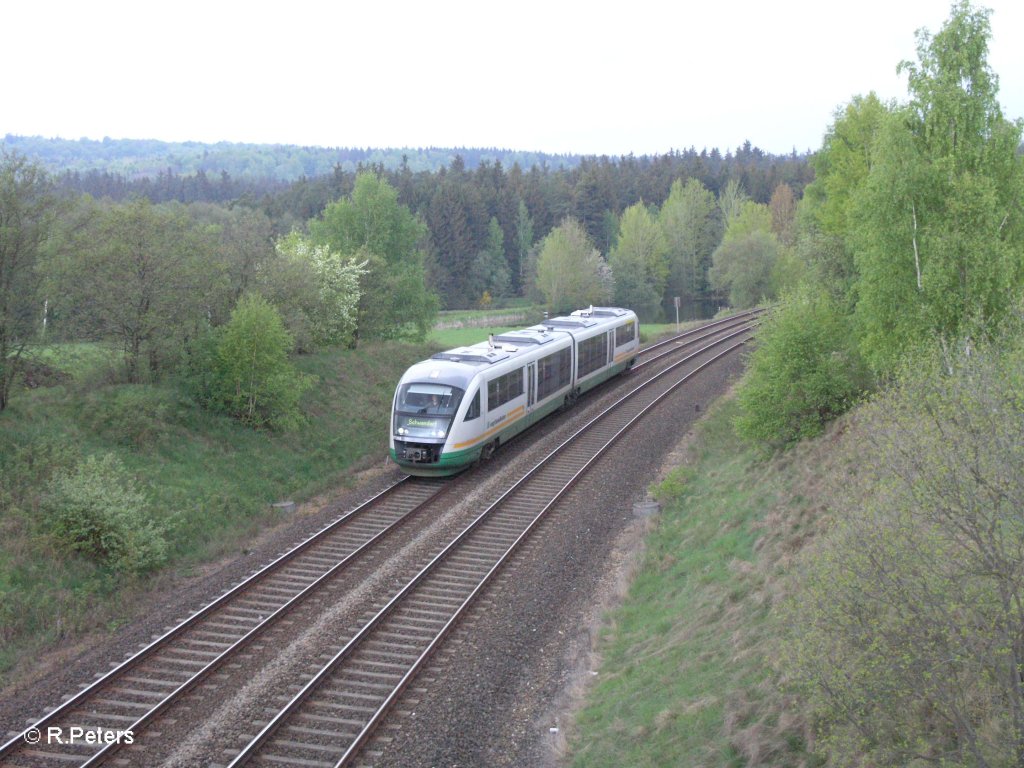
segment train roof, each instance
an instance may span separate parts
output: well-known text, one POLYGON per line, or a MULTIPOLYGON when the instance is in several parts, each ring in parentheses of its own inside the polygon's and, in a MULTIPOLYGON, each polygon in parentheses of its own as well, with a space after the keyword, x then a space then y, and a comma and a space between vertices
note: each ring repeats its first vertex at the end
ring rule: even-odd
POLYGON ((628 316, 632 314, 631 310, 615 307, 592 307, 587 309, 575 310, 567 316, 560 316, 546 320, 543 325, 550 328, 573 329, 585 329, 608 323, 614 320, 628 316))
POLYGON ((544 345, 566 335, 540 325, 508 332, 492 337, 487 341, 468 346, 461 347, 434 354, 430 359, 461 363, 490 365, 528 352, 540 345, 544 345))
POLYGON ((591 307, 587 309, 574 311, 569 315, 549 319, 540 324, 492 336, 489 340, 436 353, 429 359, 416 364, 407 371, 403 381, 409 376, 428 378, 464 387, 479 369, 528 353, 560 339, 568 339, 572 330, 580 330, 609 324, 613 320, 631 315, 630 310, 611 307, 591 307))

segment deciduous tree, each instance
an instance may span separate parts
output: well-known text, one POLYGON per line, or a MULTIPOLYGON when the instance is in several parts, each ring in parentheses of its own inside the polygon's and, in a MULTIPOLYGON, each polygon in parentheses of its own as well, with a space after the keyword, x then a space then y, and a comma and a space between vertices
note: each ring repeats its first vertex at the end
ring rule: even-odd
POLYGON ((974 339, 955 347, 937 345, 902 370, 898 386, 859 413, 848 456, 857 473, 830 494, 833 526, 807 558, 787 616, 786 669, 801 682, 817 723, 819 744, 836 765, 880 765, 1017 766, 1024 760, 1024 635, 1024 523, 1024 476, 1020 471, 1024 429, 1020 399, 1024 363, 1019 323, 1010 337, 1011 350, 995 349, 974 339))
POLYGON ((666 298, 677 296, 691 299, 706 292, 707 283, 707 271, 710 266, 712 253, 721 238, 721 226, 715 214, 716 205, 713 194, 697 179, 691 178, 684 184, 678 179, 672 183, 669 196, 660 209, 658 220, 666 240, 669 271, 666 286, 666 298))
POLYGON ((590 240, 582 226, 575 219, 567 218, 544 238, 538 258, 536 283, 550 310, 556 312, 567 311, 587 305, 606 303, 611 296, 612 281, 610 269, 590 240))
POLYGON ((626 209, 622 216, 617 244, 608 261, 615 281, 614 300, 617 305, 632 308, 646 321, 660 319, 661 312, 660 303, 664 293, 668 269, 666 257, 667 249, 663 232, 654 218, 641 202, 626 209))
POLYGON ((217 401, 232 415, 249 425, 289 429, 301 423, 302 419, 299 403, 302 395, 314 382, 314 378, 298 372, 287 359, 292 341, 277 312, 264 298, 256 294, 246 294, 239 302, 226 325, 217 337, 216 355, 212 361, 214 368, 212 400, 217 401))
POLYGON ((22 357, 27 345, 40 334, 43 323, 43 298, 40 294, 40 273, 38 266, 54 227, 59 205, 47 175, 40 166, 19 155, 4 152, 0 157, 0 411, 6 408, 14 384, 21 367, 22 357))
POLYGON ((771 231, 771 214, 767 206, 746 199, 728 219, 722 241, 712 255, 712 267, 709 273, 710 284, 717 290, 727 293, 731 306, 738 308, 751 307, 763 300, 774 296, 773 274, 779 255, 779 243, 771 231))
POLYGON ((859 278, 857 314, 862 328, 864 354, 878 371, 891 371, 903 353, 935 331, 950 336, 957 336, 965 319, 1002 317, 1023 277, 1024 219, 1019 205, 1024 185, 1024 162, 1018 152, 1022 125, 1004 120, 997 99, 997 79, 987 63, 989 12, 960 1, 939 35, 918 34, 918 63, 902 62, 901 69, 908 72, 911 102, 885 120, 875 142, 870 172, 852 200, 852 241, 859 278))
POLYGON ((299 313, 305 318, 301 326, 307 329, 312 345, 351 345, 357 326, 359 301, 361 295, 360 278, 366 274, 366 262, 357 262, 354 257, 344 259, 325 245, 315 245, 296 231, 276 242, 277 257, 283 262, 281 274, 308 275, 309 282, 304 290, 294 293, 285 304, 289 315, 299 313))
POLYGON ((194 227, 183 206, 176 204, 153 205, 146 199, 119 205, 98 204, 82 216, 89 223, 76 233, 72 249, 57 271, 79 335, 118 341, 123 349, 128 381, 139 382, 145 372, 156 373, 159 367, 177 356, 186 338, 209 321, 209 298, 225 294, 226 277, 213 255, 216 240, 206 231, 194 227))
POLYGON ((426 285, 422 247, 427 231, 425 225, 398 201, 395 189, 371 172, 358 175, 351 198, 337 201, 326 208, 321 218, 309 222, 312 242, 330 247, 331 252, 366 263, 366 274, 362 282, 356 338, 423 338, 437 310, 438 300, 426 285))
POLYGON ((745 438, 772 446, 785 445, 819 433, 827 422, 850 409, 867 383, 866 370, 858 355, 849 317, 841 312, 830 295, 819 286, 805 284, 786 296, 765 320, 758 332, 757 345, 749 360, 748 371, 739 388, 738 399, 742 412, 737 421, 737 429, 745 438))

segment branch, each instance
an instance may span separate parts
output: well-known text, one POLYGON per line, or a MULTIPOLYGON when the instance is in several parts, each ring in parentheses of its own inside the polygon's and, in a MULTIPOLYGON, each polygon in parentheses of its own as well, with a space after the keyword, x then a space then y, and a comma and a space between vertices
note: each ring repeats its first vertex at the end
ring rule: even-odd
POLYGON ((917 288, 919 292, 922 290, 922 282, 918 248, 916 235, 917 231, 916 208, 912 200, 912 214, 914 235, 912 239, 914 251, 914 255, 917 283, 917 288))

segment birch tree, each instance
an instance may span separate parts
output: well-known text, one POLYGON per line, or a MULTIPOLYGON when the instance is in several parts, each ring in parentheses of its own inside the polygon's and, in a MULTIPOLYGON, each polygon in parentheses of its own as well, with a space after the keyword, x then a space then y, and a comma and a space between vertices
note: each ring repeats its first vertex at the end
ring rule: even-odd
POLYGON ((857 315, 864 332, 862 349, 876 371, 889 371, 907 350, 934 331, 949 337, 958 335, 966 319, 1000 319, 1022 281, 1024 242, 1024 212, 1019 205, 1024 188, 1024 165, 1017 151, 1021 138, 1021 123, 1004 120, 997 98, 998 79, 987 63, 990 12, 959 2, 939 34, 918 32, 918 62, 903 62, 898 69, 908 73, 911 102, 885 119, 873 148, 871 169, 863 185, 854 195, 851 213, 853 254, 859 275, 857 315))

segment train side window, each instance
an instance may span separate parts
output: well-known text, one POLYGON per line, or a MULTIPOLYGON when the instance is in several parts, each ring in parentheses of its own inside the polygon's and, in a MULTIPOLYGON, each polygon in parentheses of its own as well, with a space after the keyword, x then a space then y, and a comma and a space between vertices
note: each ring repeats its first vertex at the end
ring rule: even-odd
POLYGON ((604 333, 579 342, 578 351, 577 376, 581 378, 601 368, 606 364, 607 352, 607 334, 604 333))
POLYGON ((475 393, 464 418, 464 421, 470 421, 476 419, 480 414, 480 390, 478 389, 475 393))
POLYGON ((523 394, 523 369, 521 368, 496 378, 488 382, 488 408, 490 412, 523 394))
POLYGON ((570 383, 571 365, 571 351, 568 347, 538 360, 538 400, 542 400, 553 392, 566 386, 570 383))
POLYGON ((632 341, 635 337, 635 324, 632 320, 625 324, 615 329, 615 345, 617 347, 632 341))

